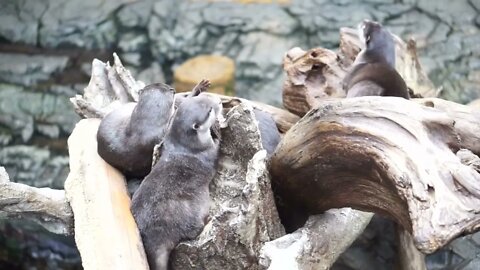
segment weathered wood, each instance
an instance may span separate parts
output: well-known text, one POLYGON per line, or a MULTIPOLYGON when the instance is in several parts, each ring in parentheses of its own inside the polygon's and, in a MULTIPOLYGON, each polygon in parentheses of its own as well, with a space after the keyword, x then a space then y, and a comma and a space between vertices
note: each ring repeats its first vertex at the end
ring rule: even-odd
POLYGON ((338 258, 353 242, 364 230, 372 218, 373 214, 359 211, 348 208, 341 209, 333 209, 319 215, 311 216, 303 227, 294 232, 266 243, 261 251, 261 265, 271 270, 282 269, 324 270, 329 269, 338 258))
POLYGON ((41 225, 51 232, 59 234, 71 234, 73 231, 73 213, 65 197, 65 192, 62 190, 56 190, 48 188, 37 188, 19 183, 11 182, 4 168, 0 166, 0 211, 6 213, 8 217, 19 218, 25 218, 30 219, 41 225))
POLYGON ((409 232, 405 230, 399 226, 397 226, 397 232, 398 248, 397 246, 398 254, 398 270, 427 270, 425 262, 425 255, 418 250, 415 246, 412 237, 409 232))
POLYGON ((96 119, 85 119, 78 123, 68 140, 70 163, 70 173, 65 183, 65 193, 74 213, 75 235, 75 240, 81 255, 84 269, 148 269, 148 266, 139 232, 130 210, 130 200, 126 188, 125 179, 121 173, 109 165, 98 155, 97 150, 96 134, 100 120, 96 119))
POLYGON ((222 100, 222 104, 224 109, 229 110, 235 106, 239 105, 242 102, 248 104, 254 108, 265 112, 271 115, 273 119, 276 123, 278 129, 281 133, 285 133, 289 129, 300 119, 297 115, 282 109, 266 104, 241 98, 215 94, 213 93, 206 93, 206 94, 218 97, 222 100))
POLYGON ((480 99, 475 99, 477 100, 474 100, 469 103, 468 104, 468 105, 477 109, 480 109, 480 99))
POLYGON ((114 109, 120 104, 128 102, 134 102, 138 101, 138 91, 142 89, 145 85, 143 82, 135 80, 128 70, 124 67, 118 56, 114 53, 114 62, 112 66, 108 63, 104 63, 97 59, 93 59, 91 77, 88 85, 84 90, 84 94, 73 97, 70 100, 73 105, 76 112, 83 118, 101 118, 114 109))
POLYGON ((271 172, 276 186, 283 199, 312 213, 318 213, 332 208, 349 207, 380 213, 391 217, 412 233, 417 248, 426 254, 434 251, 463 233, 471 233, 480 229, 480 174, 470 166, 464 165, 456 154, 461 149, 468 149, 475 155, 480 154, 480 111, 455 103, 433 98, 411 101, 393 97, 364 97, 360 98, 325 100, 303 118, 286 133, 271 160, 271 172))
POLYGON ((289 111, 297 115, 302 116, 309 110, 317 105, 320 100, 332 97, 345 97, 346 94, 341 85, 342 80, 346 73, 346 68, 342 66, 340 57, 334 52, 330 50, 322 48, 316 48, 306 51, 297 47, 290 50, 286 53, 283 59, 283 69, 287 76, 283 86, 283 91, 282 95, 284 107, 289 111))
MULTIPOLYGON (((333 51, 323 48, 315 48, 305 51, 299 48, 293 48, 286 53, 283 60, 283 69, 287 76, 283 88, 283 104, 286 109, 294 114, 302 116, 312 108, 315 108, 323 99, 339 97, 345 97, 346 93, 342 87, 342 81, 361 48, 361 44, 355 29, 347 28, 340 28, 340 49, 338 54, 333 51)), ((436 96, 437 92, 434 86, 422 68, 417 55, 415 41, 411 39, 406 43, 398 37, 394 35, 396 43, 396 68, 407 84, 415 93, 425 97, 432 97, 436 96)))

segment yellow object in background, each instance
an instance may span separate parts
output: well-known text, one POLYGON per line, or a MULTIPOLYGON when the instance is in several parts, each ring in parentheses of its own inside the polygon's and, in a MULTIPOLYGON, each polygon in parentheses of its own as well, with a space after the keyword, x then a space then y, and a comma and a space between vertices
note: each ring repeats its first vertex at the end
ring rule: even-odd
POLYGON ((190 59, 185 62, 176 69, 174 73, 174 86, 177 92, 182 92, 191 91, 194 86, 203 79, 207 79, 211 82, 211 86, 208 90, 208 92, 216 93, 226 95, 234 95, 235 64, 233 60, 225 56, 211 55, 201 55, 190 59))

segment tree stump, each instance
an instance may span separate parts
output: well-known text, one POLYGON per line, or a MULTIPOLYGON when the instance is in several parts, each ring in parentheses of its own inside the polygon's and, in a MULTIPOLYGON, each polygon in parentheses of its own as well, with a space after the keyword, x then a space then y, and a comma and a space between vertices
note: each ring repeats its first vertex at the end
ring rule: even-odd
POLYGON ((174 73, 174 86, 177 92, 182 92, 191 91, 196 84, 203 79, 208 79, 211 83, 211 87, 209 88, 209 92, 234 96, 235 66, 234 62, 229 58, 224 56, 210 55, 201 55, 188 60, 177 68, 174 73))

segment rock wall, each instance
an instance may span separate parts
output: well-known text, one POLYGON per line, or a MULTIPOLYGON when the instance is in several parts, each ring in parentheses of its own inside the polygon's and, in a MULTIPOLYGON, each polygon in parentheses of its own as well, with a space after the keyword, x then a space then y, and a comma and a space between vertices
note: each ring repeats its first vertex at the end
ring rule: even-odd
MULTIPOLYGON (((113 51, 118 52, 122 60, 137 78, 147 83, 159 81, 171 82, 173 70, 186 59, 201 54, 219 54, 231 57, 236 63, 236 93, 240 96, 277 105, 281 103, 281 87, 283 80, 281 65, 283 54, 292 47, 299 46, 305 49, 318 46, 337 48, 339 38, 338 29, 343 26, 354 26, 366 17, 386 24, 392 32, 405 38, 412 36, 416 38, 422 63, 437 86, 441 88, 443 97, 462 103, 480 97, 480 0, 437 1, 417 0, 376 0, 220 1, 194 0, 131 1, 59 0, 0 0, 0 113, 0 164, 5 166, 12 179, 32 185, 61 188, 68 172, 68 159, 65 140, 78 120, 67 99, 81 91, 88 81, 91 61, 96 57, 104 61, 110 59, 113 51), (243 2, 265 2, 247 4, 243 2)), ((452 253, 462 249, 452 247, 452 253)))

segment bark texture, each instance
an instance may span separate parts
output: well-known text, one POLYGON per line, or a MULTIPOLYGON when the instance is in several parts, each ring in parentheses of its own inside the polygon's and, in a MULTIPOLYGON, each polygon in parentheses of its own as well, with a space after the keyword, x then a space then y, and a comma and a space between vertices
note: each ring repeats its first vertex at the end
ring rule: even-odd
POLYGON ((292 204, 311 213, 319 213, 331 208, 350 207, 379 213, 391 217, 412 233, 416 247, 423 252, 430 253, 441 247, 459 235, 477 231, 480 225, 480 175, 476 167, 465 164, 457 154, 462 149, 471 150, 470 158, 477 159, 480 152, 480 111, 455 103, 433 98, 411 101, 394 97, 363 97, 361 98, 325 100, 316 108, 312 110, 287 132, 272 158, 270 170, 282 196, 292 204))

